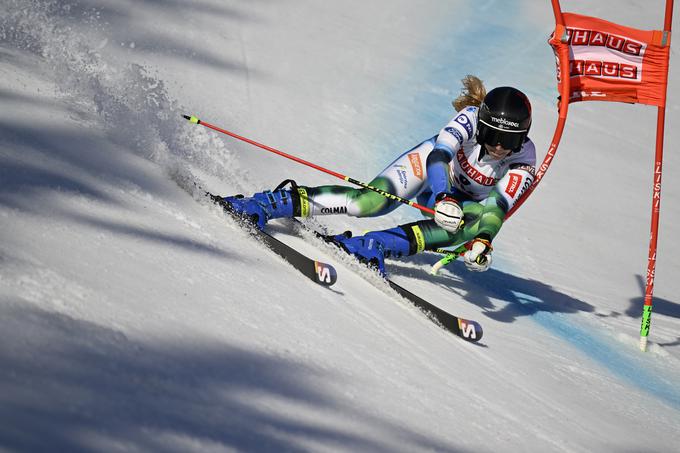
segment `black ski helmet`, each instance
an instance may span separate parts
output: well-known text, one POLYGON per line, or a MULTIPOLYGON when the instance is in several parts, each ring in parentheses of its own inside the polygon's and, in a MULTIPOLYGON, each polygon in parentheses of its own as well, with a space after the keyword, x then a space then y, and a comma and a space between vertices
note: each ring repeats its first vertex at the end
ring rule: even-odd
POLYGON ((477 142, 481 145, 488 144, 492 146, 500 145, 506 149, 516 150, 524 143, 531 125, 531 105, 526 95, 517 89, 510 87, 498 87, 487 93, 479 109, 477 127, 477 142))

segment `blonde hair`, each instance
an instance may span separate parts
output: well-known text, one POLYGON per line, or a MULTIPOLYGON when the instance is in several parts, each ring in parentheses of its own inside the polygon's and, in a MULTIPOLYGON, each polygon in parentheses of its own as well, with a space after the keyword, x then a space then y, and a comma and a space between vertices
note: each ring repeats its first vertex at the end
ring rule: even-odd
POLYGON ((456 111, 460 111, 466 107, 471 106, 475 106, 479 107, 483 101, 486 94, 486 88, 485 88, 482 80, 473 75, 466 75, 461 81, 463 85, 460 94, 452 103, 452 104, 456 111))

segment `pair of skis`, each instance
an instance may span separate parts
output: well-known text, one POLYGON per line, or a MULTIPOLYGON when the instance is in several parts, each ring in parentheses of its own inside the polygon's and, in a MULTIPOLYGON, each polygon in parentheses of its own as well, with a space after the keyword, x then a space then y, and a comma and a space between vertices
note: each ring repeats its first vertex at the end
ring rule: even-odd
MULTIPOLYGON (((337 282, 337 273, 333 265, 314 260, 296 250, 292 247, 276 238, 265 231, 248 224, 251 234, 288 262, 301 273, 314 282, 324 286, 330 286, 337 282)), ((392 289, 428 315, 428 317, 446 330, 470 342, 477 342, 482 339, 483 331, 481 325, 475 321, 464 319, 451 314, 427 301, 404 288, 400 285, 387 278, 387 282, 392 289)), ((206 192, 212 201, 221 206, 225 212, 247 225, 248 220, 234 216, 228 204, 219 196, 206 192)))
MULTIPOLYGON (((454 316, 419 297, 387 278, 390 287, 417 307, 428 314, 430 318, 447 330, 467 341, 478 342, 482 337, 483 332, 479 323, 454 316)), ((337 279, 337 274, 331 265, 310 259, 267 233, 251 227, 253 234, 263 241, 275 252, 285 259, 310 279, 320 284, 328 286, 334 284, 337 279)), ((434 214, 432 209, 402 198, 339 173, 322 167, 271 147, 239 135, 201 120, 195 116, 181 115, 187 120, 193 124, 201 125, 218 132, 320 171, 366 189, 379 193, 388 198, 408 205, 427 213, 434 214)), ((228 213, 229 209, 219 197, 207 193, 215 202, 221 204, 228 213)), ((435 266, 433 273, 446 263, 453 257, 449 256, 435 266)))

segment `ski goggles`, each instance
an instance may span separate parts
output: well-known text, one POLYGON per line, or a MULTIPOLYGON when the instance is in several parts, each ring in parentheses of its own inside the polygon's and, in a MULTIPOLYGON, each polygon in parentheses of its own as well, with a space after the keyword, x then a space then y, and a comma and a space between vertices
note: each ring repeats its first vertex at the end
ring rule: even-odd
POLYGON ((514 150, 522 146, 527 135, 527 130, 514 131, 510 130, 504 130, 498 129, 487 124, 480 120, 479 122, 477 134, 477 142, 480 144, 486 144, 492 146, 500 145, 505 149, 514 150))

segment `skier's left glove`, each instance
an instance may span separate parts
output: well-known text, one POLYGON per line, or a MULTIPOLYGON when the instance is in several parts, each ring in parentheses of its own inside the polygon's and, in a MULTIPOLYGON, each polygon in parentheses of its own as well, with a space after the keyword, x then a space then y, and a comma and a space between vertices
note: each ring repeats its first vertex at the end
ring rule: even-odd
POLYGON ((475 238, 472 242, 471 247, 463 256, 465 264, 469 271, 484 272, 490 268, 492 261, 492 251, 493 249, 489 240, 482 238, 475 238))

